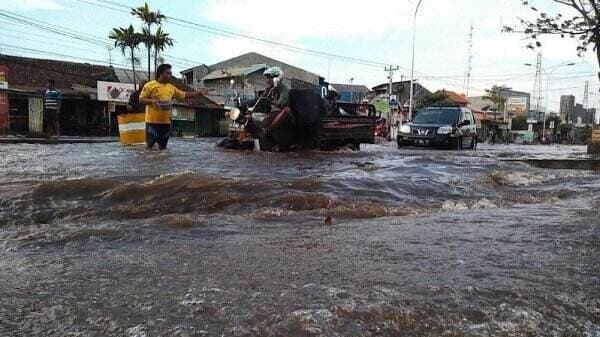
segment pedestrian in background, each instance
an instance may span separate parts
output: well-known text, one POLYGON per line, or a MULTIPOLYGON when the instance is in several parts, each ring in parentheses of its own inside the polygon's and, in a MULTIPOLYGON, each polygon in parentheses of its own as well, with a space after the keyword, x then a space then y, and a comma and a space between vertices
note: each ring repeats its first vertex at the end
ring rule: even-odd
POLYGON ((59 121, 60 115, 60 111, 62 103, 62 92, 56 88, 55 82, 53 79, 49 79, 47 89, 44 93, 44 114, 43 118, 44 130, 48 135, 54 135, 58 136, 60 132, 60 125, 59 121))

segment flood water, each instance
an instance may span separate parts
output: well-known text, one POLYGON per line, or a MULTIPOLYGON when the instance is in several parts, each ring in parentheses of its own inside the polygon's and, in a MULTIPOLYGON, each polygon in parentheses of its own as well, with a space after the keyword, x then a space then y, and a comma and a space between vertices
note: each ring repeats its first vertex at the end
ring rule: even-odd
POLYGON ((514 159, 584 159, 585 147, 482 145, 478 151, 398 150, 393 145, 371 145, 358 152, 276 154, 228 152, 214 147, 216 140, 174 140, 166 152, 155 152, 109 144, 45 145, 1 145, 0 155, 0 336, 487 336, 600 336, 600 174, 590 171, 540 169, 514 159))

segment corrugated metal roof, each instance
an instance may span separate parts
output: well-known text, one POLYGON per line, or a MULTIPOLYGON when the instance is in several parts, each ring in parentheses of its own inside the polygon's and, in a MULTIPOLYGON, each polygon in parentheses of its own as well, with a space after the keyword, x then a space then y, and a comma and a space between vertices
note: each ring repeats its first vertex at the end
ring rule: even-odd
POLYGON ((247 67, 219 69, 211 72, 203 78, 204 81, 209 80, 213 80, 233 77, 242 76, 248 75, 253 73, 267 68, 267 64, 258 64, 247 67))
MULTIPOLYGON (((117 68, 113 68, 114 72, 117 77, 119 82, 122 83, 134 83, 133 78, 133 72, 131 69, 117 68)), ((139 84, 142 81, 147 81, 148 79, 148 75, 147 71, 140 70, 136 70, 135 75, 136 73, 136 79, 139 84)), ((154 78, 154 74, 152 72, 150 77, 154 78)))

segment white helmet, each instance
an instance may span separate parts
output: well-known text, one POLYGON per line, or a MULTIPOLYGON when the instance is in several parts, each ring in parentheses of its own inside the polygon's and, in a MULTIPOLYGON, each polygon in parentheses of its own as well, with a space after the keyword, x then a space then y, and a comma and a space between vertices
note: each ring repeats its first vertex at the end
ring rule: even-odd
POLYGON ((284 77, 284 73, 281 68, 277 67, 270 67, 264 71, 263 76, 268 76, 274 78, 278 78, 280 82, 283 78, 284 77))

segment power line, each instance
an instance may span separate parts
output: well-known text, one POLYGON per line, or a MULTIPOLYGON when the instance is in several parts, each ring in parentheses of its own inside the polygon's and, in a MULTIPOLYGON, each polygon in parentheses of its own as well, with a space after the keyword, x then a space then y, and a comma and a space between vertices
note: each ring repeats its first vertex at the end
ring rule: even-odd
MULTIPOLYGON (((70 59, 77 59, 82 61, 98 63, 102 64, 106 63, 106 60, 100 60, 80 57, 58 53, 35 49, 22 47, 8 44, 0 43, 1 48, 23 51, 21 52, 28 52, 36 54, 49 55, 53 55, 59 57, 70 59)), ((114 64, 125 67, 129 67, 128 65, 113 63, 114 64)))
MULTIPOLYGON (((90 34, 80 33, 71 33, 69 28, 51 24, 38 20, 19 15, 8 11, 0 10, 0 16, 21 24, 24 26, 34 27, 33 28, 45 31, 65 37, 75 39, 79 41, 88 43, 105 48, 113 45, 110 40, 90 34)), ((169 55, 165 53, 161 55, 186 64, 177 63, 173 63, 184 68, 199 64, 199 62, 169 55)))
MULTIPOLYGON (((172 23, 183 27, 197 30, 216 35, 232 38, 245 39, 299 53, 310 55, 336 59, 344 62, 374 67, 384 67, 389 65, 389 63, 380 62, 342 55, 306 48, 299 47, 258 37, 246 34, 238 33, 215 27, 204 24, 201 24, 177 17, 166 16, 172 23)), ((129 14, 130 6, 120 4, 113 1, 105 0, 97 0, 93 2, 86 0, 74 0, 82 3, 121 12, 125 12, 126 9, 129 14), (102 3, 110 5, 111 6, 102 5, 102 3), (118 9, 123 8, 124 10, 118 9)))

